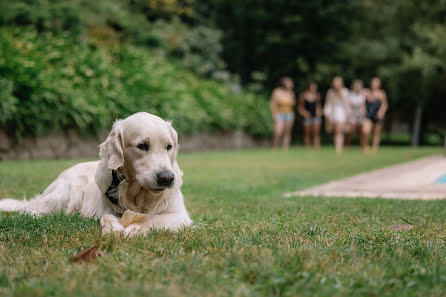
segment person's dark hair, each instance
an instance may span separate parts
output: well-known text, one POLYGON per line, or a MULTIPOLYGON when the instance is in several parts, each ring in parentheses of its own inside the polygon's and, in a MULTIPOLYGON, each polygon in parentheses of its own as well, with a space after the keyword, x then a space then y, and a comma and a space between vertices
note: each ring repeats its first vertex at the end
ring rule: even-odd
POLYGON ((363 81, 359 79, 354 79, 356 80, 353 80, 351 84, 351 88, 352 88, 357 84, 361 85, 362 88, 364 85, 363 81))
POLYGON ((332 89, 334 87, 334 83, 336 80, 340 80, 343 85, 344 85, 344 81, 342 77, 340 76, 335 76, 332 80, 331 85, 332 89))
POLYGON ((372 87, 373 82, 376 81, 378 82, 380 88, 382 83, 382 82, 380 78, 376 76, 374 77, 370 80, 370 87, 372 87))
POLYGON ((315 85, 317 88, 318 84, 314 81, 310 81, 307 85, 307 90, 309 90, 312 85, 315 85))
POLYGON ((279 84, 281 87, 285 87, 285 82, 288 80, 292 81, 291 77, 285 76, 283 77, 279 80, 279 84))

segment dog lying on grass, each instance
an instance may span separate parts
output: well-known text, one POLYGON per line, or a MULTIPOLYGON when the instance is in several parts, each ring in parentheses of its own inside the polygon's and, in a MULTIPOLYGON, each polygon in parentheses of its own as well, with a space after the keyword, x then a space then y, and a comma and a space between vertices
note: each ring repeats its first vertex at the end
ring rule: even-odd
POLYGON ((141 112, 115 122, 111 131, 104 143, 100 144, 100 161, 80 163, 62 172, 56 180, 46 188, 44 192, 28 201, 24 200, 6 199, 0 200, 0 211, 13 211, 26 212, 34 214, 52 213, 62 211, 68 214, 73 214, 77 212, 86 217, 94 217, 100 219, 103 234, 114 232, 122 232, 126 235, 133 235, 146 232, 151 229, 167 229, 176 231, 192 223, 185 207, 181 190, 183 174, 178 165, 176 159, 178 151, 178 136, 171 124, 156 116, 141 112), (120 218, 127 209, 138 213, 147 214, 146 219, 125 227, 120 222, 120 218))

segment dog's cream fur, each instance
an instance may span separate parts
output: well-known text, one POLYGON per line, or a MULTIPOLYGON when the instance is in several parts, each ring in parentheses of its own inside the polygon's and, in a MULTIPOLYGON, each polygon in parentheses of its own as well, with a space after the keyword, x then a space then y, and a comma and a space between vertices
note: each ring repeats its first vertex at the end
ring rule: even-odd
POLYGON ((83 163, 78 164, 62 172, 56 180, 41 194, 28 201, 11 199, 0 200, 0 211, 20 211, 36 214, 60 212, 71 214, 79 212, 82 216, 100 218, 103 234, 114 232, 122 232, 127 235, 132 235, 146 232, 151 229, 164 229, 177 230, 192 223, 185 207, 181 190, 183 174, 176 161, 179 146, 177 133, 169 123, 158 117, 150 114, 141 112, 124 119, 115 122, 111 131, 104 143, 100 145, 100 161, 83 163), (119 170, 124 174, 125 180, 120 183, 118 189, 118 203, 113 205, 104 194, 112 183, 112 170, 119 170), (149 214, 148 218, 140 223, 133 224, 125 228, 119 223, 120 216, 128 209, 140 213, 149 214), (172 185, 161 191, 156 181, 156 174, 162 171, 168 171, 174 173, 174 181, 172 185), (142 143, 146 143, 149 147, 148 151, 142 150, 137 146, 142 143), (169 144, 173 148, 167 150, 169 144))

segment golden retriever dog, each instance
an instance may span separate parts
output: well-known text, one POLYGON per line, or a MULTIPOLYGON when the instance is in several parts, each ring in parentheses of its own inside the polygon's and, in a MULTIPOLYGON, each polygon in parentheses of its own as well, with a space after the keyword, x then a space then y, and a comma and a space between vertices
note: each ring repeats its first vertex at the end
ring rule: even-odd
POLYGON ((177 133, 170 124, 157 116, 141 112, 115 122, 109 135, 99 148, 100 161, 80 163, 62 172, 54 182, 48 186, 44 192, 28 201, 24 200, 6 199, 0 200, 0 211, 17 211, 38 214, 60 212, 71 214, 78 212, 84 217, 94 217, 100 219, 103 234, 114 232, 122 232, 126 235, 132 235, 144 233, 152 229, 167 229, 176 231, 192 223, 185 206, 181 190, 183 174, 178 165, 176 159, 179 147, 177 133), (127 210, 149 215, 145 220, 125 227, 120 224, 120 217, 127 210))

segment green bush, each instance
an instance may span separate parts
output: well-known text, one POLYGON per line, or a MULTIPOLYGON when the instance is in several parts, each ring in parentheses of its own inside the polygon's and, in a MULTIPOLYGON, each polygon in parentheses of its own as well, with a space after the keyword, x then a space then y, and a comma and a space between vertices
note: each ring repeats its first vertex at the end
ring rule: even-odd
POLYGON ((19 135, 31 134, 36 135, 45 133, 49 131, 73 128, 91 133, 108 129, 115 118, 122 118, 139 111, 147 111, 172 120, 176 128, 181 132, 190 134, 206 130, 241 130, 256 136, 265 136, 270 134, 271 121, 267 99, 244 91, 234 92, 228 87, 214 81, 199 78, 167 58, 161 52, 135 46, 117 44, 105 46, 95 46, 86 42, 80 42, 76 35, 68 33, 39 33, 32 27, 11 28, 3 27, 0 31, 0 123, 9 133, 19 135))
POLYGON ((181 64, 195 73, 207 77, 212 77, 216 73, 225 69, 225 65, 220 56, 222 51, 221 38, 221 31, 200 25, 191 27, 181 22, 177 17, 168 22, 163 20, 158 20, 153 23, 151 31, 152 40, 158 40, 158 46, 163 48, 169 55, 176 58, 181 64))
POLYGON ((85 14, 82 7, 83 1, 79 0, 63 1, 65 0, 31 0, 20 0, 14 1, 0 0, 0 7, 2 12, 0 15, 0 24, 19 25, 33 25, 40 31, 48 30, 55 31, 64 31, 69 30, 73 32, 80 32, 86 22, 84 18, 85 14))
POLYGON ((58 0, 20 0, 10 1, 0 0, 0 25, 11 27, 32 26, 39 32, 51 32, 57 34, 68 32, 73 36, 80 37, 93 44, 98 45, 113 43, 130 44, 152 48, 157 48, 175 59, 191 71, 201 76, 212 77, 226 68, 220 56, 222 51, 221 30, 201 25, 192 26, 181 21, 180 17, 189 16, 190 4, 170 1, 109 0, 105 1, 71 0, 70 1, 58 0))

